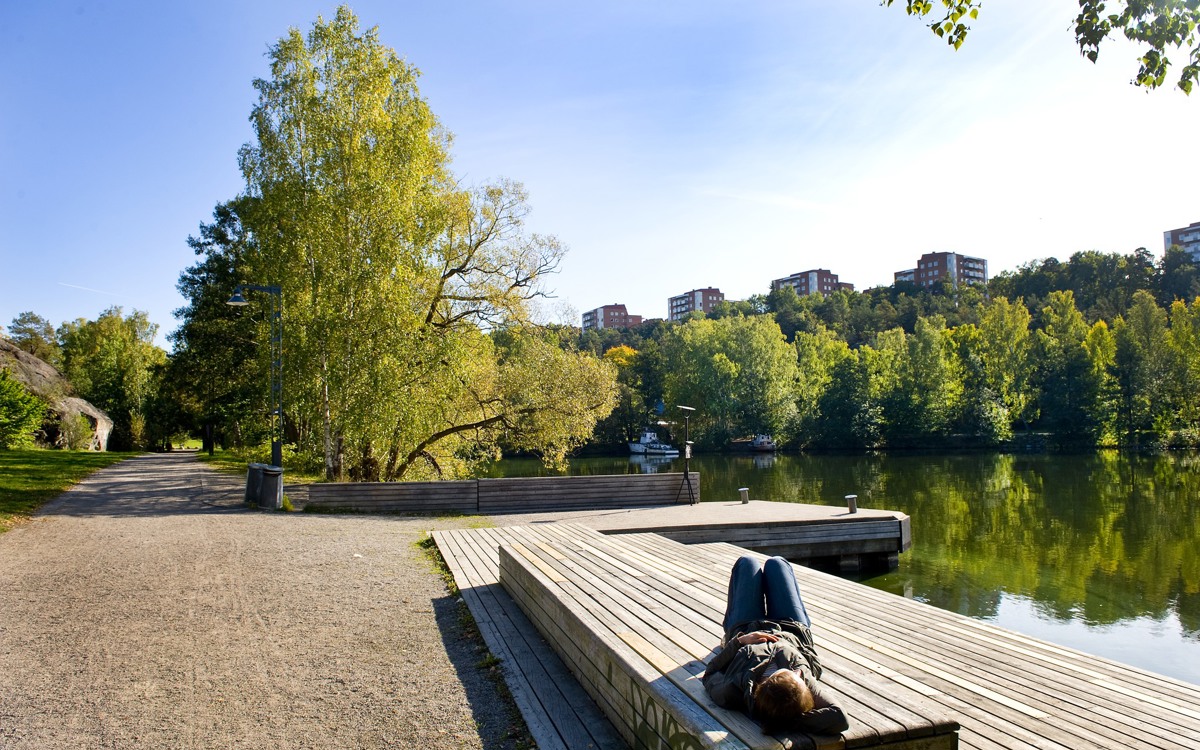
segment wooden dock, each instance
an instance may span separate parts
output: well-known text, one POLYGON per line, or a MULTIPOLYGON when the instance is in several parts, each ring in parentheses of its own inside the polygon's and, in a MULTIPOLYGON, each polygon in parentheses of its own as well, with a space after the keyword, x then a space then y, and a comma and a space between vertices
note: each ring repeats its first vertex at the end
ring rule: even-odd
MULTIPOLYGON (((796 569, 826 672, 824 681, 849 704, 852 723, 870 723, 891 709, 888 694, 867 695, 855 685, 890 683, 960 723, 959 746, 981 750, 1144 747, 1178 750, 1200 748, 1200 687, 1048 643, 803 567, 796 569)), ((502 661, 509 685, 541 750, 622 747, 627 744, 499 584, 500 546, 517 544, 550 547, 563 541, 564 530, 548 523, 505 528, 441 531, 433 535, 491 649, 502 661)), ((704 594, 705 602, 723 602, 729 567, 743 549, 724 543, 684 545, 647 532, 608 537, 603 554, 630 570, 665 570, 704 594)), ((845 746, 862 745, 861 737, 845 746)))
MULTIPOLYGON (((846 571, 864 568, 895 568, 899 554, 911 547, 911 524, 909 515, 896 511, 861 508, 853 513, 842 507, 767 501, 734 502, 709 501, 693 505, 661 505, 652 507, 582 508, 567 511, 518 513, 502 517, 505 525, 572 522, 581 524, 606 534, 653 533, 686 544, 724 542, 769 555, 777 555, 803 564, 846 571)), ((535 508, 537 504, 527 503, 526 508, 535 508)))

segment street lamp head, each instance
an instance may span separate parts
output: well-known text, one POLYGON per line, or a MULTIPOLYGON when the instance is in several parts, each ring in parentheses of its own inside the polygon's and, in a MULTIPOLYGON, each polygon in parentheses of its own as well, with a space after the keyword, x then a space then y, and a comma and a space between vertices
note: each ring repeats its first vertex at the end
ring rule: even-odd
POLYGON ((234 293, 229 300, 227 300, 226 304, 232 306, 247 306, 249 303, 242 294, 240 287, 234 291, 234 293))
POLYGON ((681 405, 677 405, 676 408, 689 414, 697 409, 693 407, 681 405))

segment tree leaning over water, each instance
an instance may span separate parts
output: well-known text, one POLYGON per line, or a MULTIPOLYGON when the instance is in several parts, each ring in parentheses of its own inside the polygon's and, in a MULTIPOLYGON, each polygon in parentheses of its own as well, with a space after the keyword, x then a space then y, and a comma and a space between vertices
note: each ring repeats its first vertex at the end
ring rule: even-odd
POLYGON ((294 28, 270 50, 271 78, 254 81, 260 97, 251 117, 256 139, 241 149, 240 162, 247 185, 240 216, 249 236, 236 267, 241 282, 280 285, 284 304, 285 411, 304 449, 319 449, 327 478, 392 479, 419 473, 452 473, 465 462, 494 452, 497 441, 556 459, 589 436, 596 421, 611 411, 616 384, 612 367, 594 358, 552 346, 532 322, 532 302, 543 293, 544 276, 555 270, 565 250, 555 238, 528 233, 523 224, 530 208, 522 186, 505 181, 471 190, 460 188, 449 169, 450 138, 417 90, 418 71, 380 42, 376 28, 362 32, 352 11, 341 6, 331 22, 319 18, 307 36, 294 28))

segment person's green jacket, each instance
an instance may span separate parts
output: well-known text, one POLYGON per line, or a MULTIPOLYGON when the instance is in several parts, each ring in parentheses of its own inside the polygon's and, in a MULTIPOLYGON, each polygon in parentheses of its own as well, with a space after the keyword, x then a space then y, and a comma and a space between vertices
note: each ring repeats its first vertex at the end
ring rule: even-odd
POLYGON ((725 645, 706 667, 703 682, 710 697, 721 707, 743 711, 754 719, 753 686, 768 673, 777 669, 792 669, 802 678, 814 696, 814 709, 797 717, 797 726, 807 732, 818 734, 837 734, 849 726, 843 711, 822 695, 818 683, 822 669, 813 644, 811 633, 806 625, 788 620, 783 621, 757 620, 740 625, 726 634, 725 645), (764 643, 738 644, 739 635, 761 631, 779 635, 779 641, 764 643))

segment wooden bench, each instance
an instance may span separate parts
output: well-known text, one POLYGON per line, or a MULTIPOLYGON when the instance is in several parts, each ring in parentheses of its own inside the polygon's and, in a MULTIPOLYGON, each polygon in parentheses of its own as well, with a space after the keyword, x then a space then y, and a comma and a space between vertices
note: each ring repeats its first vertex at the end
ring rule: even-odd
MULTIPOLYGON (((591 475, 555 477, 479 479, 479 512, 485 514, 515 513, 537 511, 623 508, 678 504, 686 504, 691 501, 683 473, 661 473, 663 474, 591 475)), ((699 473, 690 471, 691 492, 697 503, 700 499, 699 473)))
POLYGON ((478 483, 474 480, 457 481, 349 483, 318 483, 303 486, 303 491, 296 493, 301 502, 293 500, 293 504, 304 507, 311 506, 325 510, 350 510, 358 512, 390 513, 401 512, 444 513, 476 513, 478 509, 478 483))
MULTIPOLYGON (((285 486, 285 493, 296 507, 375 513, 442 513, 495 514, 659 506, 691 502, 683 472, 646 475, 632 474, 550 477, 523 477, 453 481, 350 483, 322 483, 285 486)), ((699 502, 699 473, 690 472, 691 495, 699 502)))
POLYGON ((715 655, 720 638, 730 560, 715 561, 710 557, 693 555, 687 546, 659 537, 651 549, 572 524, 507 529, 509 541, 500 547, 500 581, 630 745, 636 748, 821 748, 881 747, 890 750, 937 750, 957 747, 958 723, 925 698, 925 688, 915 681, 862 667, 863 663, 823 651, 820 623, 813 625, 825 672, 823 686, 848 715, 851 727, 839 736, 824 737, 796 734, 778 738, 765 735, 742 713, 721 709, 709 700, 701 680, 705 663, 715 655))

